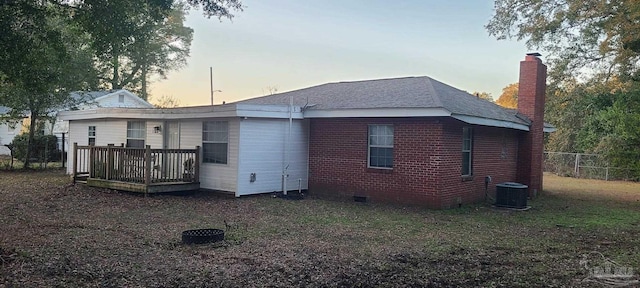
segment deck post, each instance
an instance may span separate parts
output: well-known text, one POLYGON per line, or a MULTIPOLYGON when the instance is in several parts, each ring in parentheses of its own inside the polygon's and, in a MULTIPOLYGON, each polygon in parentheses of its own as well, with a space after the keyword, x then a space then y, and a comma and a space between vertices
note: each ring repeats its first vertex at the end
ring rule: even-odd
POLYGON ((196 146, 195 156, 194 171, 194 181, 196 182, 200 182, 199 180, 200 156, 200 146, 196 146))
POLYGON ((150 145, 146 145, 145 148, 145 154, 144 158, 145 162, 144 167, 144 171, 145 191, 145 196, 151 183, 151 150, 150 145))
POLYGON ((112 148, 114 147, 114 144, 108 144, 107 147, 107 165, 105 173, 106 180, 110 180, 113 173, 113 162, 114 158, 113 156, 113 152, 112 148))
POLYGON ((89 164, 89 178, 95 178, 94 164, 95 158, 95 152, 94 147, 96 146, 89 146, 89 164))
POLYGON ((77 173, 77 164, 78 160, 77 159, 78 153, 77 142, 74 142, 73 145, 73 156, 72 173, 73 181, 74 185, 76 183, 77 173))

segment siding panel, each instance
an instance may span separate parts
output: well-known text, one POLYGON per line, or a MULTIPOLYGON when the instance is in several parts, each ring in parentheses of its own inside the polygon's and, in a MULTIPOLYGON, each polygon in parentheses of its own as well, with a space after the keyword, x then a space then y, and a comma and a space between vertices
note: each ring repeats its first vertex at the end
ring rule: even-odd
MULTIPOLYGON (((223 119, 219 118, 212 119, 210 120, 221 121, 229 121, 229 135, 228 164, 201 163, 200 180, 201 184, 201 188, 208 189, 235 192, 237 187, 238 148, 239 126, 239 120, 234 118, 223 119)), ((189 120, 181 122, 181 137, 180 144, 181 148, 187 148, 191 149, 197 146, 202 146, 202 123, 208 119, 202 120, 189 120)))
MULTIPOLYGON (((240 122, 240 154, 238 174, 238 189, 237 196, 278 191, 282 191, 282 175, 285 164, 285 152, 288 135, 288 119, 245 119, 240 122), (250 182, 250 176, 252 172, 256 174, 255 182, 250 182)), ((287 186, 287 190, 297 190, 299 185, 299 178, 303 189, 308 189, 308 121, 295 120, 292 126, 291 140, 289 142, 289 164, 287 186)))

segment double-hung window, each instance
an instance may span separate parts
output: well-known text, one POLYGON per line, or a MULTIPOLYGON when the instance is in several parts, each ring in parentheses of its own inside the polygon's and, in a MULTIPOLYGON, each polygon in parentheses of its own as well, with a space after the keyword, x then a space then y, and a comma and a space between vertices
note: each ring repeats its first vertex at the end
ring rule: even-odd
POLYGON ((146 121, 127 121, 127 140, 126 147, 135 148, 145 148, 146 128, 146 121))
POLYGON ((369 125, 368 138, 368 166, 371 168, 378 168, 389 169, 393 168, 393 156, 394 134, 394 129, 393 125, 369 125))
POLYGON ((462 159, 462 176, 472 176, 472 161, 473 139, 473 131, 471 127, 463 127, 463 136, 462 159))
POLYGON ((203 133, 202 137, 203 141, 203 162, 206 163, 227 164, 228 152, 228 121, 207 121, 203 123, 203 133))
POLYGON ((88 145, 92 145, 91 146, 95 145, 96 141, 96 126, 88 126, 88 145))

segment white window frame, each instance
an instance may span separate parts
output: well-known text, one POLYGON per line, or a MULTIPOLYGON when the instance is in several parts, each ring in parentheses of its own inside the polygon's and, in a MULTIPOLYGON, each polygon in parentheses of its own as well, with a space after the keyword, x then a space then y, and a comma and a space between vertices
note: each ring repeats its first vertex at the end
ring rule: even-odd
POLYGON ((474 142, 473 131, 472 127, 463 127, 462 140, 462 161, 461 172, 462 176, 473 176, 473 146, 474 142), (465 154, 468 154, 468 161, 469 162, 465 163, 465 154), (465 174, 465 165, 468 165, 468 173, 465 174), (465 144, 468 142, 468 145, 465 144))
POLYGON ((95 145, 96 137, 96 133, 97 129, 96 126, 95 126, 91 125, 93 126, 88 126, 88 145, 92 145, 91 143, 91 139, 93 139, 93 145, 95 145))
POLYGON ((126 147, 131 147, 130 143, 129 145, 129 140, 142 140, 143 142, 143 147, 136 147, 139 148, 144 148, 146 144, 146 121, 139 121, 135 120, 137 121, 127 121, 127 131, 126 138, 127 140, 126 147), (140 129, 131 127, 133 123, 142 123, 142 128, 140 129), (141 133, 142 137, 138 138, 139 137, 132 136, 133 132, 134 131, 141 131, 141 133))
POLYGON ((393 124, 369 124, 368 127, 367 136, 368 140, 367 157, 367 164, 368 168, 381 169, 385 169, 389 170, 393 169, 394 162, 393 160, 394 144, 395 138, 394 136, 395 132, 393 124), (376 166, 372 165, 371 160, 371 152, 372 148, 384 148, 391 149, 392 155, 391 163, 391 167, 383 166, 376 166), (391 127, 391 141, 384 141, 384 144, 372 144, 373 137, 389 137, 389 135, 379 135, 381 134, 372 135, 372 127, 391 127))
POLYGON ((227 165, 229 161, 229 121, 223 121, 216 120, 212 121, 204 121, 202 127, 202 151, 203 155, 202 160, 203 163, 214 164, 227 165), (207 153, 214 153, 217 151, 208 151, 206 144, 226 144, 226 155, 224 155, 224 160, 219 162, 209 160, 206 156, 207 153), (208 131, 207 124, 213 124, 214 128, 208 131), (216 132, 220 136, 216 140, 216 132))
POLYGON ((125 95, 123 94, 119 94, 118 97, 118 102, 120 103, 124 103, 125 101, 125 95))

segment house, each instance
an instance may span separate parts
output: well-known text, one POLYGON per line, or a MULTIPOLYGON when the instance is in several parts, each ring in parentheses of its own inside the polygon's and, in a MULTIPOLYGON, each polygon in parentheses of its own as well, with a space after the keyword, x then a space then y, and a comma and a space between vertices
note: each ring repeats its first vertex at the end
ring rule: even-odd
POLYGON ((231 191, 237 196, 283 190, 308 189, 310 193, 335 197, 361 197, 371 201, 416 204, 434 208, 447 208, 482 200, 487 192, 493 192, 497 183, 515 181, 528 185, 530 195, 535 196, 542 188, 543 133, 552 131, 553 127, 545 125, 543 117, 546 81, 546 67, 536 53, 532 53, 520 63, 520 87, 517 110, 509 110, 428 77, 413 77, 333 83, 221 105, 172 109, 102 109, 62 112, 59 117, 70 121, 70 141, 86 144, 93 140, 97 145, 124 143, 128 146, 172 147, 191 148, 202 145, 201 188, 231 191))
POLYGON ((5 145, 10 144, 13 140, 15 136, 19 134, 22 129, 22 120, 7 119, 6 116, 10 112, 10 108, 2 106, 0 106, 0 155, 9 155, 10 151, 5 145))
MULTIPOLYGON (((96 91, 85 92, 79 91, 70 93, 71 100, 67 107, 62 107, 61 111, 72 110, 82 110, 93 109, 101 107, 143 108, 153 108, 154 106, 148 102, 127 90, 123 89, 118 90, 96 91)), ((69 132, 68 121, 57 118, 50 127, 45 127, 45 133, 57 136, 58 140, 58 147, 61 148, 62 140, 62 134, 66 134, 69 132)), ((65 147, 69 147, 68 141, 65 141, 65 147)))
MULTIPOLYGON (((200 188, 227 191, 239 196, 283 190, 282 175, 286 160, 289 177, 287 183, 288 187, 307 189, 308 161, 308 121, 303 118, 299 106, 290 111, 289 105, 255 105, 238 103, 212 106, 158 109, 128 108, 105 108, 77 111, 66 111, 59 114, 60 118, 69 121, 69 142, 81 145, 101 145, 114 144, 128 147, 141 148, 147 145, 155 149, 187 149, 202 146, 202 153, 200 167, 200 188)), ((69 156, 68 173, 72 173, 73 159, 69 156)))

